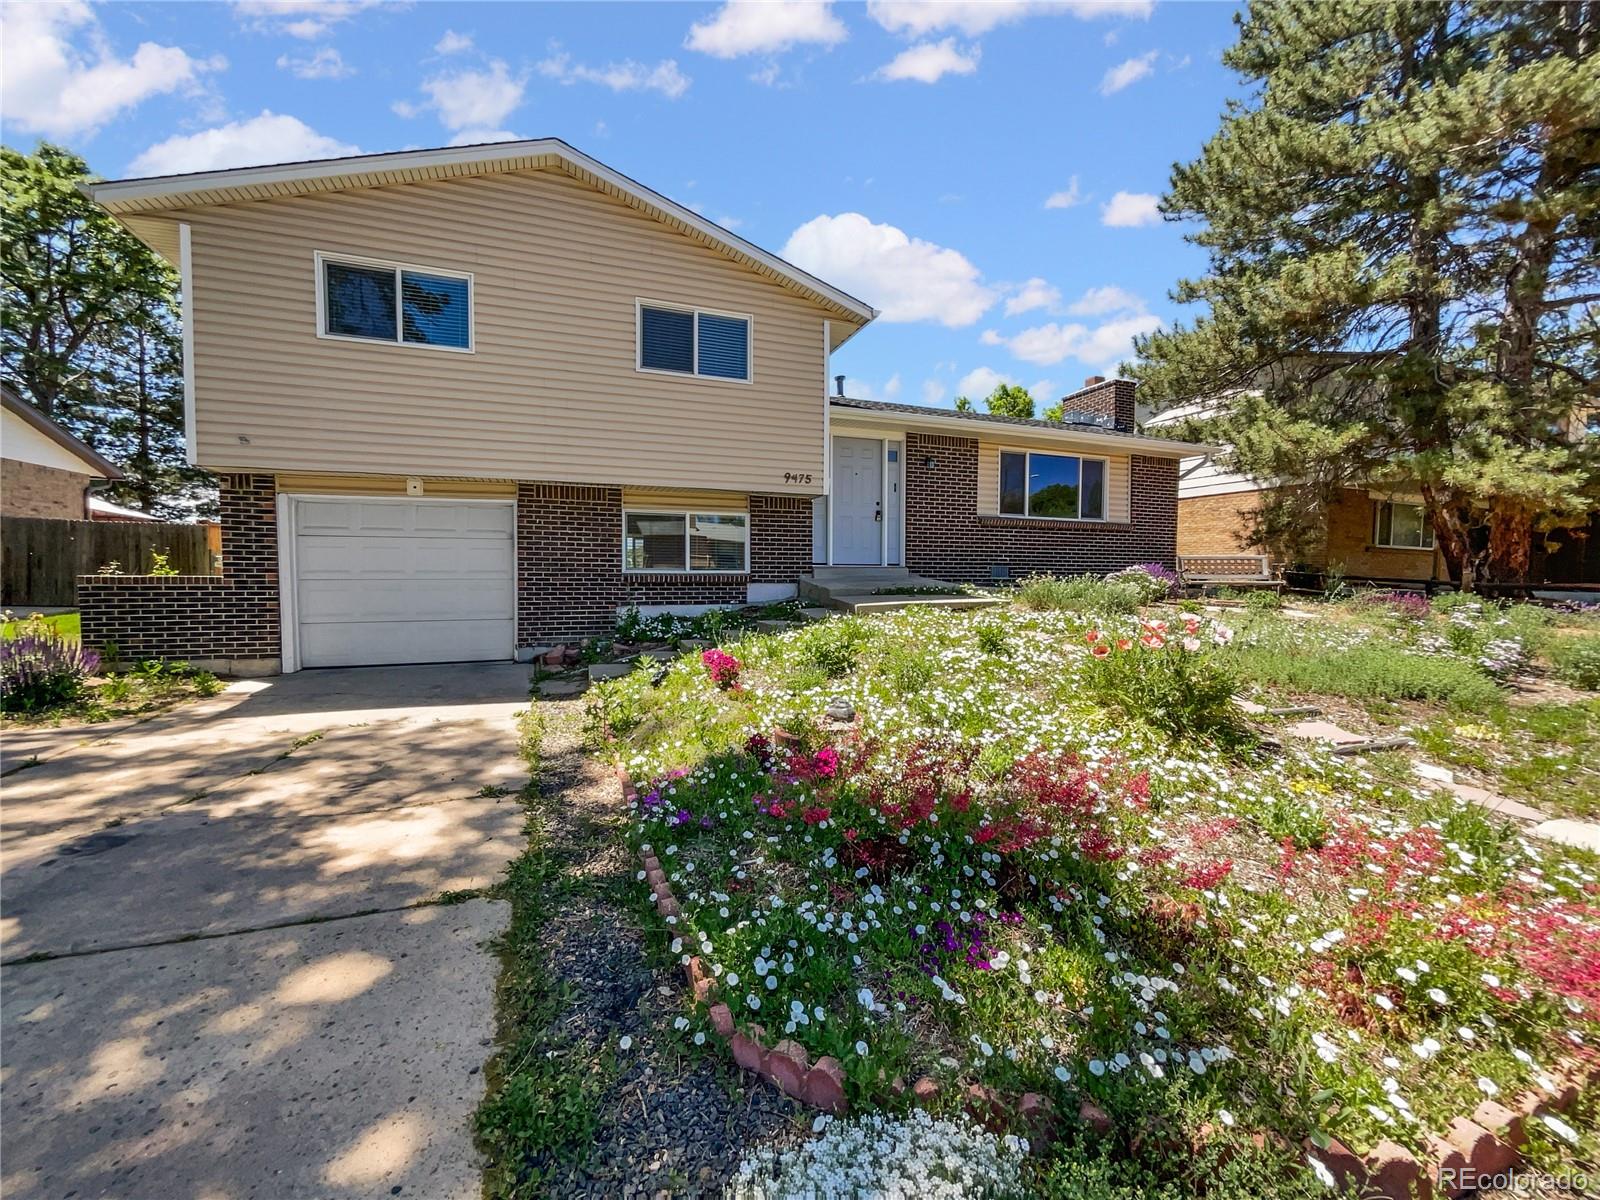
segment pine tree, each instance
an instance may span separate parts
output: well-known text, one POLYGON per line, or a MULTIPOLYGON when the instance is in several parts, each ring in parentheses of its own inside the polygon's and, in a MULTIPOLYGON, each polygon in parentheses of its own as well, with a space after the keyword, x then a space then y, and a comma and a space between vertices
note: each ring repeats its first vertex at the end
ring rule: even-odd
POLYGON ((1525 579, 1535 532, 1583 526, 1600 503, 1600 453, 1558 431, 1574 409, 1600 391, 1600 3, 1369 2, 1365 0, 1258 0, 1238 20, 1239 40, 1223 58, 1253 86, 1249 100, 1231 103, 1197 161, 1176 167, 1163 212, 1200 225, 1189 237, 1210 253, 1207 273, 1178 285, 1174 299, 1210 306, 1194 323, 1139 339, 1133 373, 1156 405, 1230 396, 1226 415, 1205 432, 1234 445, 1233 465, 1259 477, 1298 480, 1289 502, 1349 484, 1384 484, 1420 490, 1446 561, 1463 584, 1525 579))
POLYGON ((90 176, 83 160, 59 147, 43 143, 33 155, 0 147, 0 190, 3 194, 3 224, 0 228, 0 287, 6 317, 0 341, 0 373, 19 395, 122 468, 128 477, 108 489, 114 497, 160 516, 209 515, 216 508, 210 476, 187 463, 184 450, 181 340, 176 272, 77 189, 90 176))

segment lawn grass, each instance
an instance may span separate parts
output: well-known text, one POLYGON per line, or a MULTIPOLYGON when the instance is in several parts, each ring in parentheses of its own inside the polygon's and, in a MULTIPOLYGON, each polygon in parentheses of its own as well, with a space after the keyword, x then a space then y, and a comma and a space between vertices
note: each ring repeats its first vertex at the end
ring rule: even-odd
POLYGON ((1494 791, 1539 807, 1550 815, 1600 820, 1600 697, 1568 704, 1496 705, 1468 714, 1443 714, 1407 729, 1425 755, 1448 766, 1470 769, 1485 777, 1494 791))
MULTIPOLYGON (((81 613, 74 611, 70 612, 42 616, 43 622, 63 638, 75 642, 81 639, 81 613)), ((24 619, 7 620, 0 628, 0 637, 8 639, 16 637, 25 623, 24 619)))

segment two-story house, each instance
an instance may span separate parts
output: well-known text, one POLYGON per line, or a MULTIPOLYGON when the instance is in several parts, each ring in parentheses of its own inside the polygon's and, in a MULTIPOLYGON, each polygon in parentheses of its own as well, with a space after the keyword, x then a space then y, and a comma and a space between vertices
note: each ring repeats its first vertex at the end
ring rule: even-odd
POLYGON ((186 657, 233 670, 509 658, 534 646, 607 634, 620 607, 696 608, 790 597, 813 566, 900 566, 945 579, 978 581, 1035 570, 1103 570, 1175 557, 1177 459, 1199 449, 1134 433, 1131 383, 1101 381, 1068 399, 1083 423, 1014 422, 829 396, 830 355, 876 316, 872 307, 554 139, 367 156, 90 185, 91 196, 180 270, 184 300, 185 406, 190 457, 221 478, 222 578, 86 577, 79 588, 86 642, 114 641, 126 656, 186 657))

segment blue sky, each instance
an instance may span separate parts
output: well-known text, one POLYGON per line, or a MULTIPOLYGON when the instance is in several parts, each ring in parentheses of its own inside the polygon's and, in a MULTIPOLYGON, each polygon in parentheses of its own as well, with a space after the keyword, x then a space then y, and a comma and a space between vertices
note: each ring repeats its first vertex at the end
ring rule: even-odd
POLYGON ((1152 210, 1173 162, 1194 157, 1239 85, 1217 60, 1233 39, 1232 5, 1201 3, 877 0, 873 3, 374 3, 357 0, 8 5, 4 6, 3 136, 24 149, 45 137, 79 151, 97 172, 115 177, 504 138, 556 136, 872 303, 885 313, 834 358, 855 395, 948 406, 960 390, 980 398, 999 377, 1029 385, 1044 404, 1126 357, 1132 335, 1181 316, 1166 294, 1203 257, 1152 210))

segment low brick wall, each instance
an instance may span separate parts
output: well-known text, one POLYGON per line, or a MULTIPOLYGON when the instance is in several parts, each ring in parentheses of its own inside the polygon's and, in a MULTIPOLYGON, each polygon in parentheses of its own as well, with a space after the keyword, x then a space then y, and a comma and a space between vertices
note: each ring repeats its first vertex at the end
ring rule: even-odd
POLYGON ((102 650, 113 644, 122 659, 184 659, 227 671, 258 673, 278 670, 281 655, 275 481, 272 475, 232 474, 219 477, 223 562, 223 576, 88 575, 79 577, 77 589, 84 645, 102 650))
POLYGON ((988 583, 995 565, 1008 567, 1012 579, 1035 573, 1105 573, 1143 562, 1175 563, 1177 527, 1177 461, 1133 455, 1130 472, 1130 522, 1076 522, 979 515, 977 508, 978 441, 967 438, 911 433, 906 438, 906 564, 913 572, 956 582, 988 583))

